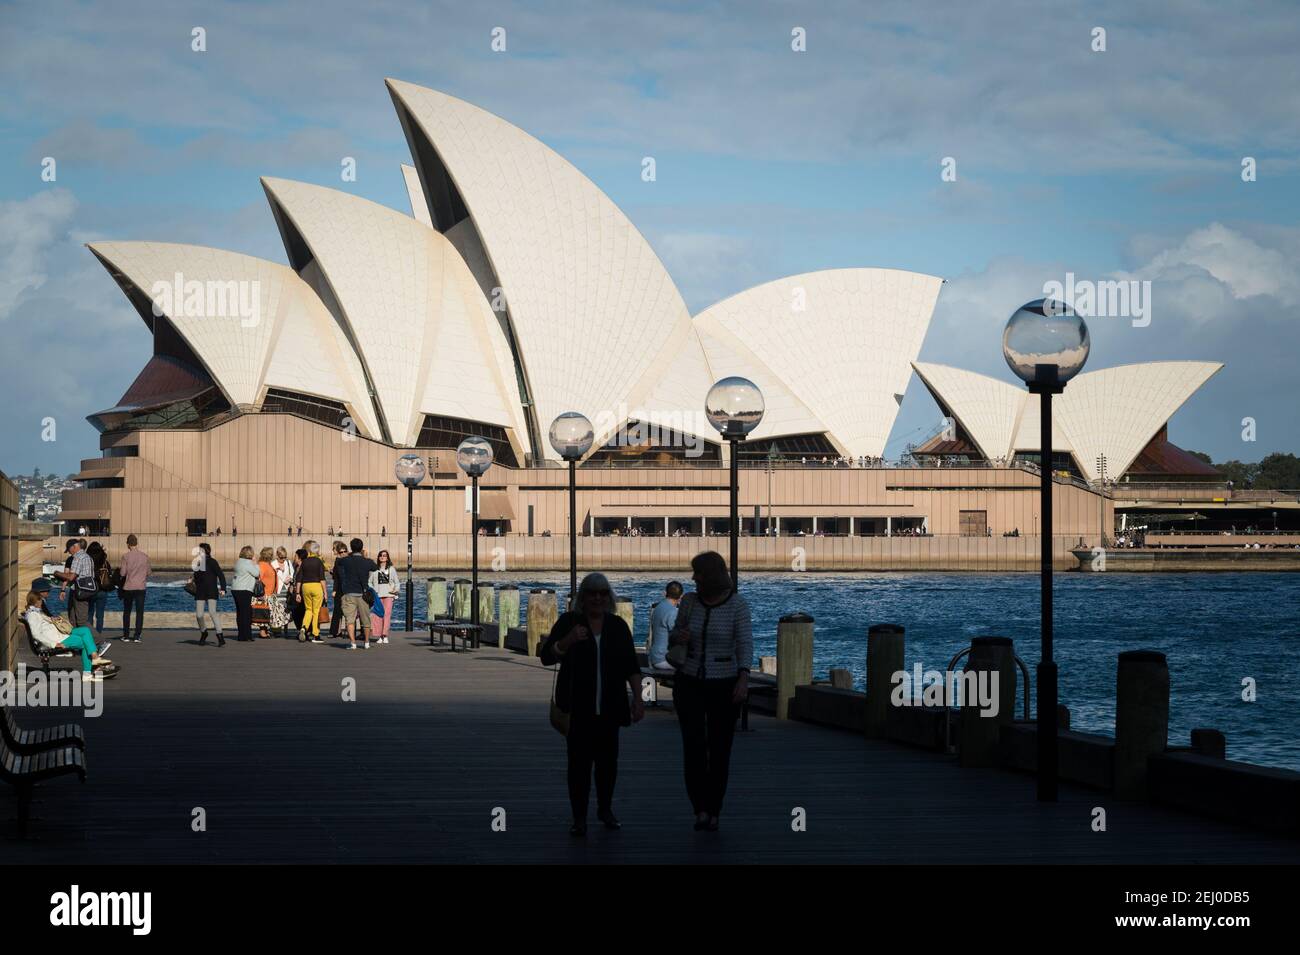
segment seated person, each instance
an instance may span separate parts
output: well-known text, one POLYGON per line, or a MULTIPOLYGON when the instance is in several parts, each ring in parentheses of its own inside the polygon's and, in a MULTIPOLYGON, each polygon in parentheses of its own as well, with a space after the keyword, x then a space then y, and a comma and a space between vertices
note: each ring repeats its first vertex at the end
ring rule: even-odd
POLYGON ((95 671, 95 667, 111 663, 96 646, 91 631, 85 627, 75 627, 69 635, 63 634, 55 624, 55 619, 44 606, 43 593, 33 589, 27 596, 24 616, 34 640, 42 646, 53 647, 60 646, 80 652, 82 659, 82 676, 84 681, 98 681, 103 678, 95 671))

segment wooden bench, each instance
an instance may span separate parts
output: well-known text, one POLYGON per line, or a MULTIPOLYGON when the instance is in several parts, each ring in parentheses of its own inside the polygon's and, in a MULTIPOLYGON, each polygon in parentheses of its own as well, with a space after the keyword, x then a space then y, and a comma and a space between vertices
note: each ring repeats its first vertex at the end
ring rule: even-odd
POLYGON ((68 647, 58 646, 51 647, 39 643, 34 637, 25 615, 20 614, 19 619, 27 636, 28 645, 32 652, 39 660, 43 671, 48 675, 50 670, 49 662, 52 657, 74 656, 80 653, 68 647))
POLYGON ((17 723, 11 707, 3 707, 3 718, 0 722, 0 733, 7 748, 21 755, 27 755, 68 746, 84 749, 85 744, 83 731, 80 725, 75 723, 68 723, 31 730, 25 730, 17 723))
POLYGON ((17 796, 17 829, 20 838, 26 837, 33 789, 38 783, 62 776, 76 774, 84 784, 86 777, 84 750, 75 746, 65 746, 27 754, 20 754, 11 749, 6 741, 0 748, 0 777, 15 788, 17 796))
MULTIPOLYGON (((42 671, 48 676, 50 672, 49 660, 53 657, 80 657, 80 651, 60 645, 51 647, 39 643, 34 637, 25 616, 20 615, 19 619, 27 636, 28 645, 30 649, 40 662, 42 671)), ((119 666, 112 663, 95 665, 105 680, 117 675, 120 670, 119 666)))
POLYGON ((480 649, 483 626, 461 621, 451 617, 438 617, 432 620, 422 621, 418 624, 429 628, 429 646, 437 645, 444 645, 444 637, 449 639, 452 651, 456 652, 456 641, 458 637, 467 650, 471 645, 474 650, 480 649))

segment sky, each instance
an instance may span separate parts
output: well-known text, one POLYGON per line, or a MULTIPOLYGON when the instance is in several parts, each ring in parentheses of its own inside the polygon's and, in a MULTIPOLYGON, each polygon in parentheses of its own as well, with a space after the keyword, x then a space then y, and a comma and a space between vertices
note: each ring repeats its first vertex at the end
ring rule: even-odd
MULTIPOLYGON (((1226 365, 1171 420, 1170 440, 1223 461, 1300 451, 1300 214, 1300 9, 1293 3, 816 2, 666 3, 213 2, 0 3, 0 335, 7 361, 0 382, 0 470, 69 472, 100 451, 86 414, 113 406, 150 355, 148 330, 84 243, 99 240, 150 240, 207 245, 287 261, 258 179, 264 175, 318 182, 409 212, 399 164, 411 159, 383 79, 390 76, 451 93, 507 119, 557 150, 617 202, 658 253, 693 313, 733 293, 783 276, 829 268, 891 266, 946 279, 920 358, 1013 380, 1001 354, 1001 328, 1019 305, 1042 296, 1047 282, 1149 281, 1147 316, 1092 316, 1090 370, 1148 360, 1210 359, 1226 365), (356 181, 341 181, 342 157, 356 158, 356 181), (655 181, 642 180, 644 157, 655 158, 655 181), (505 51, 491 49, 495 29, 504 29, 505 51), (200 27, 207 49, 192 49, 200 27)), ((914 375, 885 453, 890 457, 939 429, 941 413, 914 375)))

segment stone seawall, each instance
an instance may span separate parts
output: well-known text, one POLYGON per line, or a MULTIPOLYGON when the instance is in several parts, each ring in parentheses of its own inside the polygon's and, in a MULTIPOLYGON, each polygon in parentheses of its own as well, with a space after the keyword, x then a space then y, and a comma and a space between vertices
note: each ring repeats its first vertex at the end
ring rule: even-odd
MULTIPOLYGON (((752 571, 903 571, 1036 572, 1039 568, 1040 539, 1034 535, 1011 538, 944 536, 920 537, 741 537, 740 558, 742 569, 752 571)), ((683 571, 694 555, 709 549, 726 554, 730 543, 725 536, 703 537, 579 537, 577 546, 579 566, 619 571, 683 571)), ((563 571, 569 567, 568 536, 536 537, 520 536, 479 537, 479 567, 504 571, 563 571)), ((468 535, 425 536, 415 541, 414 558, 417 572, 467 573, 470 565, 471 539, 468 535)), ((140 535, 140 543, 157 571, 189 570, 199 539, 172 535, 140 535)), ((250 537, 204 537, 216 559, 228 570, 242 545, 299 548, 302 538, 250 537)), ((388 548, 398 566, 405 568, 406 539, 393 535, 364 537, 369 554, 388 548)), ((1077 566, 1070 549, 1081 544, 1078 537, 1059 536, 1054 543, 1054 568, 1064 571, 1077 566)), ((99 538, 115 562, 126 548, 122 535, 99 538)), ((49 539, 44 550, 45 560, 62 563, 62 540, 49 539)), ((327 550, 331 539, 321 533, 315 537, 327 550)))

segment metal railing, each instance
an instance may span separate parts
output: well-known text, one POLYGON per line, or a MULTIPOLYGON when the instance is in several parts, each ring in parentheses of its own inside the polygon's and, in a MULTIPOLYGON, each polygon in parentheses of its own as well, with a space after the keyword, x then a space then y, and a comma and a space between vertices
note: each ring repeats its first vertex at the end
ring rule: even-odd
MULTIPOLYGON (((1013 659, 1020 668, 1024 678, 1023 711, 1023 717, 1026 721, 1030 720, 1030 678, 1027 666, 1018 655, 1013 654, 1013 659)), ((956 751, 951 739, 951 730, 953 711, 952 702, 946 698, 947 691, 945 686, 945 751, 949 753, 956 751)), ((971 646, 957 652, 949 662, 946 672, 951 672, 961 658, 971 653, 971 646)))

